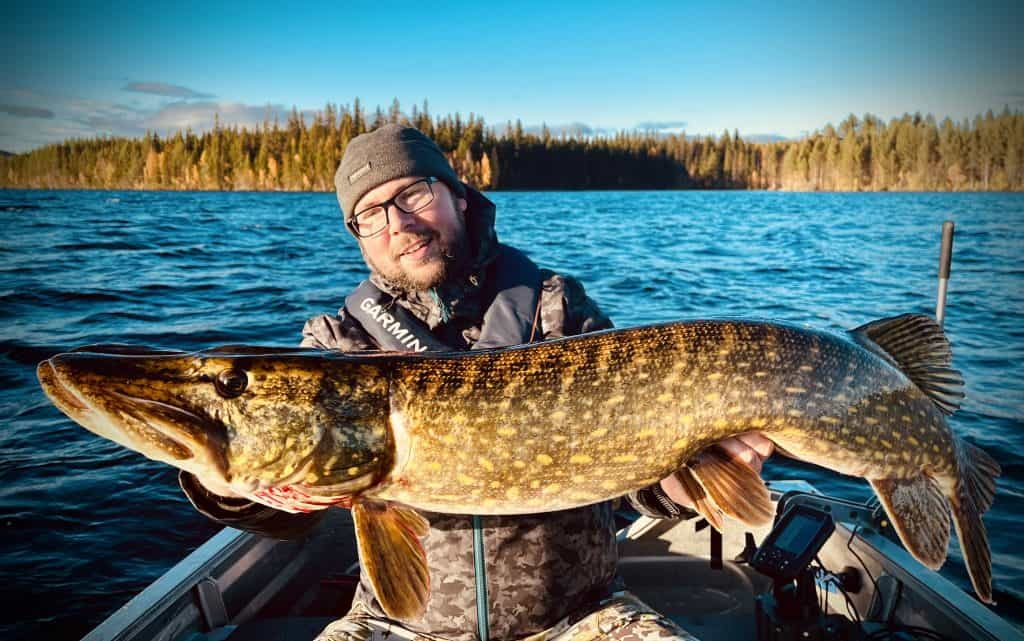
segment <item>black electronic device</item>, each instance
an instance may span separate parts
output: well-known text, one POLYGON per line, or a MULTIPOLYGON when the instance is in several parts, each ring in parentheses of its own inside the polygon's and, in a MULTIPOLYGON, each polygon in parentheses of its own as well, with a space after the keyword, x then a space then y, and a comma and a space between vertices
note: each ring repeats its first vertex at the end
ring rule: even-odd
POLYGON ((778 582, 787 582, 796 579, 816 555, 835 529, 834 521, 829 513, 803 505, 796 505, 787 510, 758 548, 750 563, 753 568, 778 582))

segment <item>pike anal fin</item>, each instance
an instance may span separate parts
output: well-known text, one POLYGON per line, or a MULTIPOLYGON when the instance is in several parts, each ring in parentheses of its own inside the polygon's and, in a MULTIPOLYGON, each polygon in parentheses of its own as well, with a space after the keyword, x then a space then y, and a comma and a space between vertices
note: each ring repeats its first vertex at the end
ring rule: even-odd
MULTIPOLYGON (((687 467, 703 489, 709 499, 723 513, 751 527, 761 526, 770 523, 774 515, 774 510, 769 491, 760 475, 743 461, 730 455, 717 447, 712 446, 688 463, 687 467)), ((702 512, 711 524, 715 525, 714 521, 702 512)))
POLYGON ((903 544, 913 557, 932 570, 940 569, 946 558, 950 535, 950 524, 948 503, 937 483, 929 476, 921 474, 915 477, 904 479, 869 479, 870 484, 878 496, 903 544))
POLYGON ((356 501, 352 506, 359 556, 379 602, 390 617, 402 620, 417 619, 424 612, 430 591, 430 579, 425 551, 419 539, 427 535, 429 528, 427 521, 412 509, 384 502, 356 501))

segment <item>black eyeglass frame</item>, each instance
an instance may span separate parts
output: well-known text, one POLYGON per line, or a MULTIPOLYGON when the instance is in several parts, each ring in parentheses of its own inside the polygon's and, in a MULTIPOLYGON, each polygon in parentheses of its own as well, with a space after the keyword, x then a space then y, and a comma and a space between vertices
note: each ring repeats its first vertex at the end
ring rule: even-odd
POLYGON ((437 177, 426 177, 412 182, 405 186, 390 199, 366 208, 356 213, 345 223, 355 236, 362 238, 370 238, 378 235, 386 229, 390 223, 390 207, 393 206, 405 213, 411 214, 422 210, 430 205, 436 197, 432 187, 434 183, 441 182, 437 177), (431 199, 416 209, 411 211, 400 206, 396 200, 412 187, 424 182, 427 184, 431 199), (359 217, 367 212, 378 208, 383 208, 384 214, 384 224, 379 230, 365 235, 359 232, 357 221, 359 217))

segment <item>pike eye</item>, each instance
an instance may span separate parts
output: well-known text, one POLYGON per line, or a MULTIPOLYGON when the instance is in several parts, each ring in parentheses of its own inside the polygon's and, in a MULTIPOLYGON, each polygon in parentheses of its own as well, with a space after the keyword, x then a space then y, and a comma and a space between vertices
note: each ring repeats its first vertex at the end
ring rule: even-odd
POLYGON ((225 398, 234 398, 242 394, 245 390, 248 384, 248 378, 245 372, 238 369, 230 368, 220 372, 214 381, 214 385, 216 390, 219 395, 225 398))

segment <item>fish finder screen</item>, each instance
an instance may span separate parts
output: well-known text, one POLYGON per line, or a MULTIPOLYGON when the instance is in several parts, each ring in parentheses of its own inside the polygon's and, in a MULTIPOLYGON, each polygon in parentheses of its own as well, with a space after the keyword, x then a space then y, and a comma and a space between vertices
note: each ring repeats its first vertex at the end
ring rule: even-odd
POLYGON ((821 528, 821 521, 802 514, 796 514, 793 519, 775 541, 775 546, 785 551, 798 555, 804 550, 815 535, 821 528))

